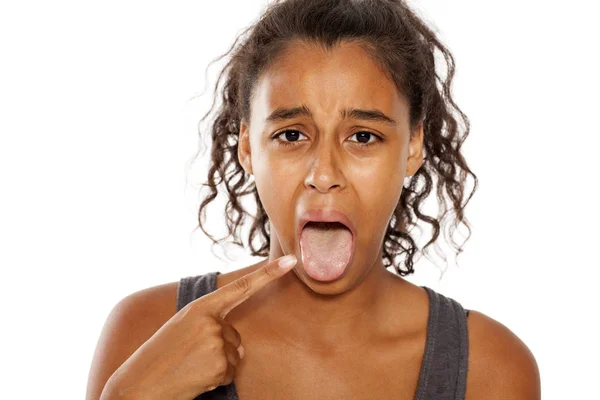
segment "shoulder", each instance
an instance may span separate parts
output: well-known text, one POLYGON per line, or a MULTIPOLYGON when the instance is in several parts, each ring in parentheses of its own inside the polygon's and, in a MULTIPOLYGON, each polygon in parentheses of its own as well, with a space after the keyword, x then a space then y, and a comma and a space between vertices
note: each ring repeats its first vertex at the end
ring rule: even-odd
POLYGON ((119 301, 112 309, 107 317, 99 337, 88 376, 87 399, 98 399, 109 378, 130 356, 176 313, 177 309, 176 298, 179 281, 175 281, 141 290, 128 295, 119 301))
POLYGON ((508 400, 512 399, 517 400, 526 399, 530 400, 541 399, 540 377, 537 363, 531 351, 513 332, 501 323, 482 313, 471 309, 468 316, 469 346, 469 358, 467 380, 466 400, 485 398, 490 400, 499 399, 508 400))
POLYGON ((129 329, 129 332, 147 333, 154 330, 155 332, 159 328, 177 312, 177 305, 176 300, 179 281, 175 281, 147 288, 128 295, 115 305, 111 313, 118 317, 122 317, 135 318, 136 326, 129 329))

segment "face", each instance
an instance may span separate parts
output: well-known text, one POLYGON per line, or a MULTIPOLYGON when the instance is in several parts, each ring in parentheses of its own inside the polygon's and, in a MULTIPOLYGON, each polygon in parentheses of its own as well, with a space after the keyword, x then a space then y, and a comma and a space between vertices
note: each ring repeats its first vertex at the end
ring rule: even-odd
POLYGON ((365 278, 374 267, 382 267, 382 247, 386 229, 400 197, 404 178, 413 175, 422 163, 422 126, 410 136, 409 121, 409 105, 393 83, 376 65, 358 44, 345 42, 330 52, 296 41, 280 60, 260 77, 252 97, 250 121, 241 121, 238 157, 246 172, 253 175, 260 199, 270 221, 271 242, 270 255, 271 261, 285 254, 295 254, 299 260, 294 271, 299 278, 315 291, 325 293, 352 287, 365 278), (343 213, 351 220, 356 229, 353 260, 339 280, 325 283, 311 279, 303 269, 297 228, 300 216, 309 209, 334 209, 343 213), (279 118, 268 118, 277 110, 298 108, 303 112, 278 113, 279 118), (358 113, 343 112, 351 109, 375 111, 381 114, 358 113))

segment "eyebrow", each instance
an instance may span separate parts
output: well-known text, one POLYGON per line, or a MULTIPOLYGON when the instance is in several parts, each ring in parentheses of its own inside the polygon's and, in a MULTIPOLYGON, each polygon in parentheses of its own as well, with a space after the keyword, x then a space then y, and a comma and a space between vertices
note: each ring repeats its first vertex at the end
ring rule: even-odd
MULTIPOLYGON (((352 118, 355 119, 378 122, 393 126, 397 126, 397 121, 387 115, 378 109, 364 109, 346 108, 339 111, 342 119, 352 118)), ((313 117, 310 110, 305 104, 299 107, 289 108, 279 108, 273 111, 265 120, 267 122, 275 122, 289 120, 301 116, 313 117)))

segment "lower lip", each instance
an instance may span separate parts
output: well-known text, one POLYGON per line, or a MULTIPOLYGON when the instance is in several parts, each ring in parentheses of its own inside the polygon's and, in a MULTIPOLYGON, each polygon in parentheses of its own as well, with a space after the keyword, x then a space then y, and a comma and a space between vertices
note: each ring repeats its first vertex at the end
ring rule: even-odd
POLYGON ((323 282, 329 282, 340 279, 344 275, 348 268, 352 263, 354 258, 355 252, 355 237, 352 233, 352 239, 351 252, 350 257, 348 263, 341 268, 330 275, 324 276, 319 274, 315 274, 305 266, 303 254, 300 244, 300 254, 302 254, 302 262, 303 268, 307 275, 311 277, 312 279, 323 282))

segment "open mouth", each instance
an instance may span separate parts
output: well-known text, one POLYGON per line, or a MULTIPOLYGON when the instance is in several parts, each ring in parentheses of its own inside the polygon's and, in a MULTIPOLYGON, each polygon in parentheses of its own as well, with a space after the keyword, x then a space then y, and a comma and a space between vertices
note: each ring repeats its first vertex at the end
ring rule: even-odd
POLYGON ((315 228, 327 230, 344 228, 350 230, 347 226, 340 222, 334 221, 335 222, 313 221, 309 221, 304 227, 304 229, 308 227, 313 227, 315 228))
POLYGON ((336 221, 307 221, 303 227, 300 234, 300 247, 302 263, 304 270, 311 278, 321 281, 331 281, 340 278, 348 268, 354 258, 355 242, 353 233, 351 229, 343 223, 336 221))

